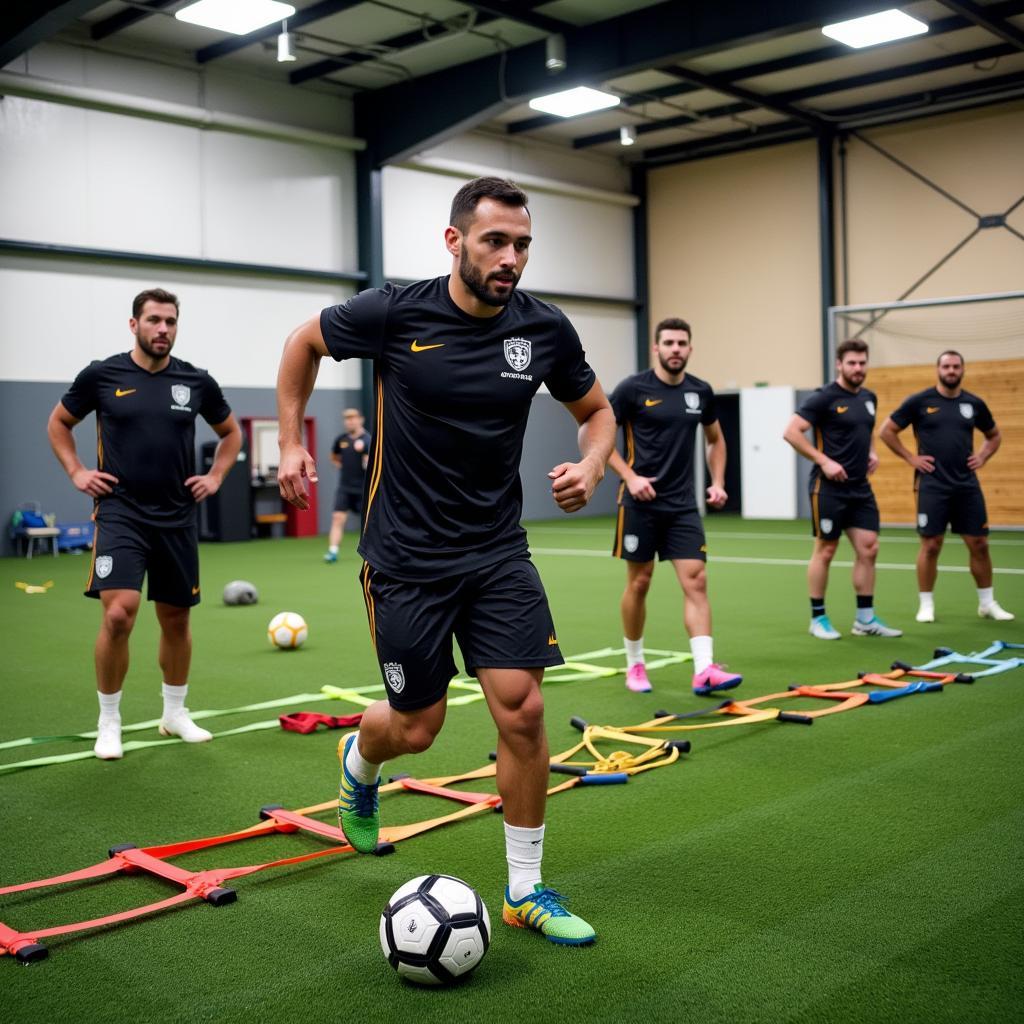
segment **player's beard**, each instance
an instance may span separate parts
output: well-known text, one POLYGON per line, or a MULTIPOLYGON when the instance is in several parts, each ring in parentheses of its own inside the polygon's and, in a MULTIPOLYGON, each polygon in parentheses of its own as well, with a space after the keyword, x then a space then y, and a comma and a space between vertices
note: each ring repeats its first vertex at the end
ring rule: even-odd
POLYGON ((961 384, 963 376, 963 370, 958 371, 947 371, 939 374, 939 378, 944 387, 950 390, 957 390, 961 384))
POLYGON ((857 371, 854 376, 858 379, 854 379, 843 370, 841 368, 840 373, 840 377, 842 381, 849 390, 855 391, 862 387, 866 378, 866 371, 857 371))
POLYGON ((166 350, 161 351, 156 348, 151 340, 143 337, 140 331, 136 331, 135 336, 137 343, 144 353, 154 360, 159 360, 168 356, 173 348, 174 341, 168 338, 164 339, 166 346, 166 350))
POLYGON ((664 357, 659 350, 657 357, 662 368, 665 372, 673 376, 681 374, 685 371, 688 361, 688 356, 664 357))
MULTIPOLYGON (((486 278, 477 266, 471 262, 467 250, 463 247, 459 262, 459 276, 465 286, 480 302, 493 307, 502 307, 508 304, 520 277, 513 271, 507 272, 511 279, 511 286, 506 293, 499 293, 489 290, 486 278)), ((497 277, 493 273, 490 278, 497 277)), ((502 272, 502 277, 507 273, 502 272)))

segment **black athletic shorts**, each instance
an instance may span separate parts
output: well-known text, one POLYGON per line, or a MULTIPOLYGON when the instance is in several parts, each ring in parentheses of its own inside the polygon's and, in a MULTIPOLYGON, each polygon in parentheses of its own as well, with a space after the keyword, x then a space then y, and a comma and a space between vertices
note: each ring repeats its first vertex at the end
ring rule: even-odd
POLYGON ((706 561, 706 541, 701 518, 696 510, 679 512, 624 504, 619 507, 613 549, 614 556, 625 560, 642 563, 653 561, 656 553, 661 561, 679 559, 706 561))
POLYGON ((854 485, 844 484, 834 484, 824 479, 812 480, 810 492, 812 515, 812 533, 817 538, 830 541, 838 540, 843 532, 851 527, 878 533, 880 526, 879 510, 870 484, 865 481, 854 485))
POLYGON ((148 600, 184 607, 192 607, 200 602, 198 543, 196 526, 166 528, 135 521, 105 518, 96 522, 92 564, 85 592, 86 596, 97 598, 102 590, 123 589, 141 591, 144 576, 148 578, 148 600))
POLYGON ((917 531, 923 538, 944 535, 948 523, 953 533, 968 536, 987 536, 989 532, 985 500, 980 487, 965 488, 954 490, 940 490, 919 484, 917 491, 917 531))
POLYGON ((467 672, 474 676, 479 668, 533 668, 563 664, 547 599, 537 570, 527 557, 500 562, 458 577, 416 582, 396 580, 366 564, 360 573, 371 631, 390 706, 406 712, 433 705, 443 698, 457 669, 453 656, 452 638, 457 640, 467 672))
POLYGON ((356 491, 347 490, 340 486, 335 491, 334 506, 334 512, 350 512, 360 515, 362 511, 362 506, 363 494, 362 490, 356 491))

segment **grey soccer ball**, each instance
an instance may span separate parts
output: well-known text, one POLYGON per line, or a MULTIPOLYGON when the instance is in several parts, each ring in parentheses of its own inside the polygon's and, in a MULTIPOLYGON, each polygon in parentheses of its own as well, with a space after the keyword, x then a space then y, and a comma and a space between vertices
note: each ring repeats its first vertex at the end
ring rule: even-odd
POLYGON ((223 600, 226 605, 251 605, 258 602, 258 591, 252 583, 242 580, 234 580, 225 585, 223 592, 223 600))

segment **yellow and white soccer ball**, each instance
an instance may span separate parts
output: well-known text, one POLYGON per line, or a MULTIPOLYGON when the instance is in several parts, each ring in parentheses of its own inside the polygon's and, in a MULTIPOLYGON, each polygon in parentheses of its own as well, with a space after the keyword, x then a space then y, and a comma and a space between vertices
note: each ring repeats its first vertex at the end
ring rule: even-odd
POLYGON ((294 612, 281 612, 274 616, 268 626, 267 632, 269 641, 275 646, 281 649, 297 649, 306 641, 308 634, 308 625, 302 616, 294 612))

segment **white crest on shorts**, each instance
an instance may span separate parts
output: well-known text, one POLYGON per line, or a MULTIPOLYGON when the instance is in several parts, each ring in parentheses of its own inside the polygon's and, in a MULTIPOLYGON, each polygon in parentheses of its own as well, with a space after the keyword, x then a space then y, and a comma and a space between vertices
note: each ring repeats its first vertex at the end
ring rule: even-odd
POLYGON ((974 412, 973 406, 969 403, 959 403, 959 409, 962 416, 967 419, 973 418, 974 412))
POLYGON ((113 556, 105 555, 96 558, 95 565, 95 570, 96 574, 100 579, 104 579, 111 573, 113 566, 113 556))
POLYGON ((386 683, 395 694, 401 693, 405 686, 405 679, 403 667, 401 663, 387 662, 383 664, 383 670, 386 683))
POLYGON ((700 397, 698 393, 694 392, 684 392, 684 400, 688 409, 693 410, 699 409, 700 403, 700 397))
POLYGON ((918 527, 925 528, 928 524, 928 513, 918 513, 917 519, 918 527))
POLYGON ((820 529, 822 533, 831 533, 833 526, 833 521, 829 518, 822 518, 820 521, 820 529))
POLYGON ((638 547, 638 536, 633 534, 626 534, 623 538, 623 545, 625 550, 629 553, 635 553, 638 547))
POLYGON ((865 406, 867 410, 871 416, 875 416, 876 410, 875 403, 871 400, 865 400, 865 406))
POLYGON ((513 337, 504 340, 504 353, 507 361, 514 371, 521 372, 529 366, 532 359, 531 342, 525 338, 513 337))
POLYGON ((179 406, 186 406, 190 397, 190 389, 187 385, 176 384, 171 386, 171 393, 174 403, 179 406))

